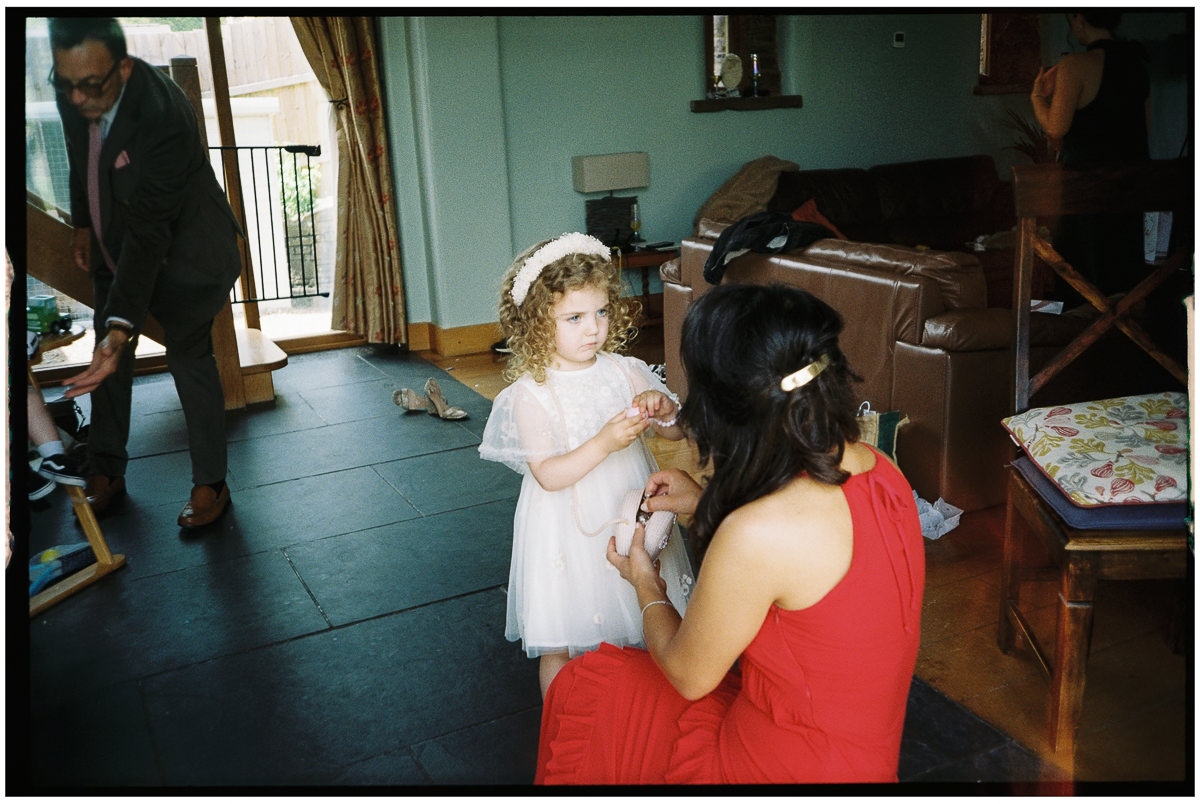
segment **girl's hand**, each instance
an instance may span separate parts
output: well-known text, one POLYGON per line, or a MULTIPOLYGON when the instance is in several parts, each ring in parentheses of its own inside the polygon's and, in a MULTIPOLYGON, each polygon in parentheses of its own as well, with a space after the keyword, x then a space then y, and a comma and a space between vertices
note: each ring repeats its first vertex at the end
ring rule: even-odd
POLYGON ((635 527, 629 555, 624 557, 617 552, 615 536, 611 537, 607 549, 607 559, 618 571, 622 577, 638 590, 657 590, 665 596, 667 585, 659 573, 658 562, 652 562, 644 546, 645 530, 644 525, 638 523, 635 527))
POLYGON ((607 423, 595 437, 606 454, 616 452, 632 444, 649 426, 649 422, 640 417, 629 417, 627 408, 619 413, 607 423))
POLYGON ((677 415, 677 405, 666 395, 656 390, 647 390, 634 397, 632 404, 640 410, 643 418, 653 418, 663 421, 669 421, 677 415))

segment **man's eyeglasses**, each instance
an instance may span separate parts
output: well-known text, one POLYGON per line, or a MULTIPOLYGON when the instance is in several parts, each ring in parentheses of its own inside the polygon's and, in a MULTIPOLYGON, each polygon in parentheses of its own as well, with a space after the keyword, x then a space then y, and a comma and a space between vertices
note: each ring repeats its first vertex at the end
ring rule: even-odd
POLYGON ((120 65, 120 60, 117 60, 106 74, 99 80, 88 79, 75 83, 59 78, 53 68, 48 76, 48 81, 53 87, 57 94, 67 97, 77 90, 89 98, 97 98, 103 94, 105 86, 120 65))

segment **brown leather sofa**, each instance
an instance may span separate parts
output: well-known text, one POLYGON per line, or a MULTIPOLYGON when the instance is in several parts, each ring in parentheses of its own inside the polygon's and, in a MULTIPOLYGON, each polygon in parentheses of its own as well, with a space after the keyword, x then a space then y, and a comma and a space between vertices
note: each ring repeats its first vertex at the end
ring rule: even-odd
MULTIPOLYGON (((876 241, 822 239, 796 251, 772 255, 749 252, 727 263, 722 282, 784 283, 804 288, 836 308, 846 320, 841 346, 862 382, 859 397, 877 411, 899 410, 911 420, 899 433, 896 459, 922 498, 933 501, 940 497, 967 511, 999 504, 1004 498, 1003 467, 1013 458, 1013 447, 999 421, 1010 412, 1012 365, 1012 303, 989 306, 987 281, 976 254, 924 247, 963 243, 1003 222, 1003 188, 986 156, 955 160, 930 160, 937 180, 925 179, 917 163, 860 170, 783 172, 768 209, 791 209, 813 196, 821 212, 849 238, 874 237, 876 241), (951 192, 954 176, 960 176, 963 186, 951 192), (908 245, 886 242, 907 239, 908 245)), ((682 241, 680 257, 659 269, 664 287, 664 340, 667 385, 682 396, 688 391, 679 358, 680 327, 689 304, 712 286, 703 278, 703 267, 720 232, 730 223, 701 219, 694 236, 682 241)), ((1031 361, 1037 366, 1082 329, 1091 317, 1084 313, 1059 316, 1035 315, 1031 361)), ((1040 404, 1099 397, 1104 384, 1093 381, 1104 365, 1087 358, 1048 386, 1035 401, 1040 404)))

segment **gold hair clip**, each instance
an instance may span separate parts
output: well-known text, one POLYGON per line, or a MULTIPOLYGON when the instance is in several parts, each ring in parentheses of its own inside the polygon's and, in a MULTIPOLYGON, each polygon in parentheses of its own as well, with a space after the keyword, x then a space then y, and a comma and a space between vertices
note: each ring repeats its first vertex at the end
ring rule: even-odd
POLYGON ((781 389, 786 392, 793 391, 805 385, 821 373, 830 363, 830 358, 828 354, 824 354, 814 362, 783 378, 780 383, 781 389))

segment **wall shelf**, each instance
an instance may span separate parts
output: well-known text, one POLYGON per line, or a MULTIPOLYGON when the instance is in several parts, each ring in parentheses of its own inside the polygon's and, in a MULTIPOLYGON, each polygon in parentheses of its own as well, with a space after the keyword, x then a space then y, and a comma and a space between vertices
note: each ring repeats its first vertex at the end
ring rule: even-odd
POLYGON ((690 102, 690 110, 694 113, 704 113, 728 110, 747 111, 786 108, 802 108, 802 95, 775 95, 759 97, 741 97, 694 100, 690 102))

